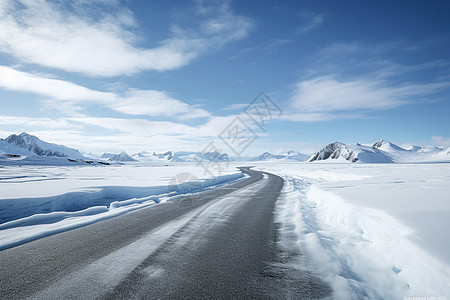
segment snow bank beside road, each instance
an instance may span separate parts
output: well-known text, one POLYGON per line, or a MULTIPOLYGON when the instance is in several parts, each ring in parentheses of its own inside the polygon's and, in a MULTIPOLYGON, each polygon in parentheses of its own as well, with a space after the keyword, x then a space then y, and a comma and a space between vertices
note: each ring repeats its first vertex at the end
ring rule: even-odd
POLYGON ((62 168, 9 168, 5 170, 0 170, 0 197, 10 196, 13 191, 15 198, 0 198, 0 250, 60 232, 83 226, 138 209, 168 201, 174 197, 198 192, 232 182, 243 178, 243 174, 235 169, 215 177, 210 177, 205 174, 203 169, 191 164, 174 167, 106 167, 96 168, 88 167, 76 169, 62 168), (191 178, 186 182, 177 180, 179 174, 184 174, 183 179, 191 178), (56 194, 61 188, 72 191, 68 193, 56 194), (118 184, 119 182, 123 185, 101 186, 98 184, 118 184), (34 190, 37 197, 29 197, 34 190))
POLYGON ((86 188, 82 191, 72 192, 54 196, 34 197, 11 199, 0 199, 0 229, 3 228, 1 224, 7 222, 39 214, 48 215, 55 212, 64 212, 71 213, 78 212, 95 207, 105 207, 109 209, 141 203, 147 201, 158 203, 168 197, 176 195, 199 191, 241 178, 243 175, 239 173, 235 173, 211 178, 205 178, 194 183, 192 182, 182 183, 175 185, 169 182, 168 185, 158 186, 159 185, 151 186, 152 182, 148 182, 149 186, 145 187, 127 186, 110 186, 86 188))
POLYGON ((450 221, 450 191, 449 187, 450 165, 369 165, 348 166, 342 165, 312 166, 305 164, 280 165, 260 166, 265 169, 284 176, 286 184, 282 199, 279 201, 276 215, 283 232, 280 244, 298 254, 297 265, 324 276, 333 286, 336 299, 401 299, 405 297, 441 297, 450 295, 450 266, 447 262, 450 221), (441 237, 433 242, 431 238, 441 237))
POLYGON ((350 286, 365 287, 360 289, 368 293, 369 298, 395 299, 405 296, 441 296, 450 294, 450 267, 446 265, 413 243, 408 237, 414 234, 413 230, 403 225, 391 216, 381 211, 346 203, 343 199, 334 194, 312 186, 306 194, 306 200, 310 206, 315 206, 314 211, 321 241, 325 240, 329 255, 328 268, 326 262, 319 262, 320 267, 327 269, 329 276, 344 277, 350 286), (330 272, 330 267, 338 272, 330 272))

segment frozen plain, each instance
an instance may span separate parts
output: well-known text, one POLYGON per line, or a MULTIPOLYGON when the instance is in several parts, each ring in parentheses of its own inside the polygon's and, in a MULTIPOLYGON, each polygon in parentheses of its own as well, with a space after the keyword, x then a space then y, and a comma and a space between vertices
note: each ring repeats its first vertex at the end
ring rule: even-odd
MULTIPOLYGON (((285 187, 277 205, 275 219, 280 225, 280 246, 297 255, 291 263, 299 269, 306 268, 328 281, 334 287, 334 298, 400 299, 404 297, 437 297, 450 295, 450 246, 448 229, 450 225, 450 163, 420 164, 384 164, 306 163, 273 161, 269 162, 251 162, 257 168, 280 175, 285 179, 285 187)), ((133 210, 167 201, 172 197, 190 192, 191 184, 183 188, 168 189, 177 174, 191 174, 201 179, 203 189, 237 180, 241 176, 232 163, 215 181, 200 167, 192 163, 177 163, 166 166, 133 164, 101 167, 0 167, 0 244, 5 247, 94 222, 133 210)))

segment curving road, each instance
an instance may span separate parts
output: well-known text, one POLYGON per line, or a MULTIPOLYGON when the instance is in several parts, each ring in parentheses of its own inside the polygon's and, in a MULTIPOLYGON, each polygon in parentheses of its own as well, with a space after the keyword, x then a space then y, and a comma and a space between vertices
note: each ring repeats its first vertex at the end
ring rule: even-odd
POLYGON ((55 235, 0 252, 0 299, 158 299, 191 298, 209 299, 213 298, 280 299, 322 298, 331 295, 331 290, 324 282, 307 272, 290 269, 284 262, 284 254, 277 246, 277 232, 273 217, 274 206, 284 183, 280 177, 267 173, 241 168, 249 176, 239 182, 156 206, 150 207, 77 229, 55 235))

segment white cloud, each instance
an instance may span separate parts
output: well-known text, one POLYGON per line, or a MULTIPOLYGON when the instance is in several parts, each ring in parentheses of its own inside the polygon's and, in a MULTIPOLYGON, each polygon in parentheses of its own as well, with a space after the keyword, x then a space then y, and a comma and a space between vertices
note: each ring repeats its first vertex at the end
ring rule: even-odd
POLYGON ((184 119, 191 118, 207 117, 211 115, 207 111, 188 104, 172 97, 165 91, 131 89, 126 91, 121 95, 115 93, 99 91, 91 89, 69 82, 57 79, 47 78, 24 72, 18 71, 8 67, 0 66, 0 87, 11 90, 28 92, 37 94, 49 98, 43 102, 53 107, 62 108, 69 114, 79 114, 87 104, 95 104, 100 105, 124 114, 173 117, 184 119))
POLYGON ((174 122, 164 121, 153 121, 142 119, 107 118, 99 117, 66 118, 69 121, 96 126, 117 132, 131 134, 138 136, 171 135, 177 135, 189 138, 216 137, 233 121, 236 116, 233 115, 223 117, 219 116, 210 117, 208 121, 196 126, 192 126, 174 122))
POLYGON ((189 118, 208 117, 210 114, 205 110, 196 108, 173 98, 166 92, 162 91, 148 90, 130 90, 125 96, 123 100, 112 106, 113 109, 120 112, 133 115, 165 116, 184 116, 184 118, 189 118))
POLYGON ((51 2, 43 0, 4 0, 0 6, 0 51, 13 55, 22 61, 60 69, 67 71, 83 73, 93 76, 111 76, 134 73, 143 70, 165 71, 182 67, 198 56, 210 50, 218 48, 230 42, 245 38, 252 26, 252 20, 234 14, 227 4, 220 5, 219 12, 210 12, 196 17, 201 18, 199 28, 184 28, 174 25, 170 36, 151 49, 138 46, 139 38, 131 29, 137 24, 132 13, 115 1, 75 1, 51 2), (95 16, 90 14, 89 11, 96 11, 95 16))
POLYGON ((391 86, 382 81, 378 81, 365 79, 357 79, 344 81, 336 79, 330 76, 326 76, 298 82, 295 95, 292 100, 293 107, 299 112, 327 112, 346 111, 369 110, 380 110, 389 109, 408 104, 426 100, 432 95, 450 86, 449 82, 445 82, 422 84, 405 84, 397 86, 391 86))
POLYGON ((24 117, 16 116, 12 116, 0 115, 0 125, 26 126, 30 128, 34 127, 55 128, 53 129, 68 127, 73 127, 68 121, 63 119, 41 118, 24 117))
POLYGON ((92 145, 79 144, 85 149, 105 149, 106 145, 110 145, 111 149, 117 149, 118 145, 126 145, 127 149, 133 149, 133 151, 139 151, 151 149, 151 151, 184 150, 195 150, 200 151, 212 141, 217 141, 216 146, 223 148, 223 150, 227 150, 225 145, 218 139, 218 135, 233 121, 236 116, 229 116, 225 117, 212 117, 205 123, 195 126, 191 126, 179 123, 164 121, 152 121, 141 119, 101 118, 94 117, 88 118, 69 118, 68 121, 91 126, 96 126, 106 129, 107 133, 103 136, 97 136, 92 141, 92 145), (115 146, 113 142, 117 143, 115 146))
POLYGON ((84 117, 82 118, 69 118, 70 121, 101 127, 110 130, 121 133, 131 134, 137 136, 169 135, 197 135, 194 127, 178 123, 165 121, 151 121, 143 119, 133 119, 111 118, 89 117, 84 117))

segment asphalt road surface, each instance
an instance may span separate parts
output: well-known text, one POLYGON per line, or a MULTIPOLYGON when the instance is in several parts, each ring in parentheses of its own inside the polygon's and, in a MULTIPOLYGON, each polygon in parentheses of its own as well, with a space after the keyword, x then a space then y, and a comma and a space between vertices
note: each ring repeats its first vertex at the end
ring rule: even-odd
POLYGON ((275 204, 283 185, 283 179, 272 174, 241 168, 249 177, 232 184, 133 212, 87 226, 41 239, 0 252, 0 299, 7 299, 230 299, 301 299, 321 298, 333 295, 330 287, 321 280, 308 272, 291 269, 284 261, 284 255, 277 245, 277 231, 273 216, 275 204))

